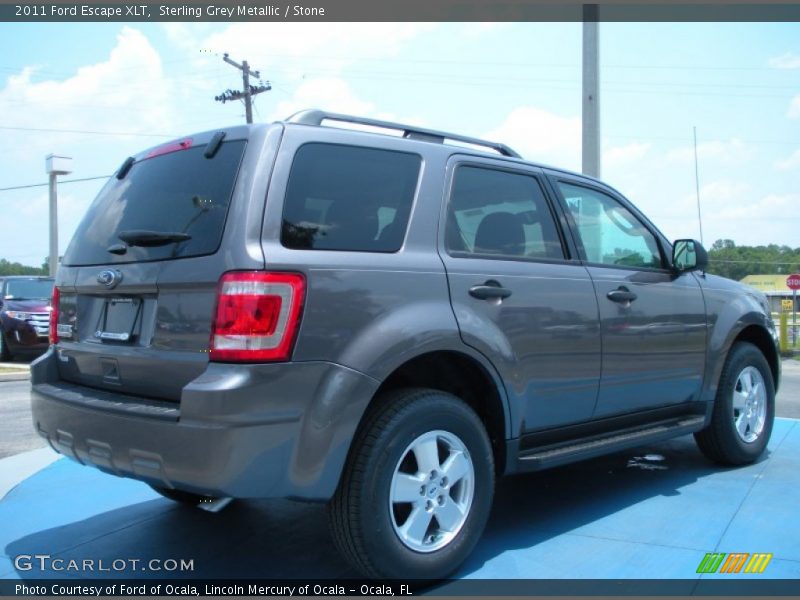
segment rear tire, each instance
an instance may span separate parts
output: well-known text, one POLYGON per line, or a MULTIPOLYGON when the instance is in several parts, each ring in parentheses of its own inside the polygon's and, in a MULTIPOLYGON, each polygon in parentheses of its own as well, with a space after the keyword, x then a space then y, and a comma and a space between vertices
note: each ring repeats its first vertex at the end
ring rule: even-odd
POLYGON ((718 388, 711 421, 707 428, 695 434, 695 439, 700 449, 707 458, 719 464, 731 466, 750 464, 758 459, 766 448, 773 427, 775 394, 772 372, 764 356, 759 349, 750 343, 738 342, 732 348, 725 363, 718 388))
POLYGON ((207 502, 214 499, 213 498, 180 490, 164 488, 152 485, 150 487, 155 491, 164 497, 172 501, 182 504, 182 505, 195 507, 202 502, 207 502))
POLYGON ((339 550, 363 575, 373 578, 409 579, 441 579, 455 571, 471 552, 483 532, 491 507, 494 485, 494 462, 491 444, 482 422, 471 408, 451 394, 429 389, 401 389, 378 399, 380 408, 371 415, 356 438, 338 488, 328 507, 332 535, 339 550))

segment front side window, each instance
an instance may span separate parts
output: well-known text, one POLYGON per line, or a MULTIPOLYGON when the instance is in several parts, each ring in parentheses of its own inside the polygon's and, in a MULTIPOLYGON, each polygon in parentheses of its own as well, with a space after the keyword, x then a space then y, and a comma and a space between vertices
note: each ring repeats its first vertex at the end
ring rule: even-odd
POLYGON ((625 207, 612 197, 596 190, 563 182, 557 183, 566 201, 567 206, 574 219, 588 262, 625 267, 656 268, 664 268, 659 246, 654 235, 625 207))
POLYGON ((455 256, 521 259, 563 259, 564 255, 555 223, 539 182, 532 176, 487 168, 461 165, 455 172, 450 204, 446 234, 447 251, 455 256))
POLYGON ((284 204, 281 243, 290 249, 343 250, 373 252, 396 252, 402 246, 415 193, 421 165, 420 155, 370 148, 319 143, 309 143, 300 147, 296 153, 290 173, 284 204))

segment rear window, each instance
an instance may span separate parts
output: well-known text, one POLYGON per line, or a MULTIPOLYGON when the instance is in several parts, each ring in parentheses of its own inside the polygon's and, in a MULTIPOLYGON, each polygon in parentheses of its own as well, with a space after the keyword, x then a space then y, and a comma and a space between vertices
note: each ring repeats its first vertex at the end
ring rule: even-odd
POLYGON ((71 266, 149 261, 213 254, 219 247, 234 183, 245 145, 244 140, 223 143, 211 160, 204 157, 205 145, 159 155, 136 162, 122 180, 112 177, 92 204, 77 230, 64 256, 63 263, 71 266), (131 245, 121 254, 111 253, 108 248, 126 246, 119 236, 132 231, 185 234, 190 238, 156 245, 131 245))
POLYGON ((318 143, 309 143, 299 148, 292 164, 284 206, 281 244, 292 249, 341 250, 373 252, 396 252, 402 246, 417 185, 421 162, 420 155, 368 148, 318 143))

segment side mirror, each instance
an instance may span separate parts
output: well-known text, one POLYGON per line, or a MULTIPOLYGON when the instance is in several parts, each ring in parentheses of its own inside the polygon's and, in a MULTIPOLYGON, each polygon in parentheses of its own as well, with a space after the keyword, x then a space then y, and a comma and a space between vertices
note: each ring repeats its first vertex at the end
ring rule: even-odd
POLYGON ((708 264, 708 253, 699 241, 690 239, 681 239, 675 241, 673 245, 672 264, 674 269, 678 272, 686 272, 696 270, 705 270, 708 264))

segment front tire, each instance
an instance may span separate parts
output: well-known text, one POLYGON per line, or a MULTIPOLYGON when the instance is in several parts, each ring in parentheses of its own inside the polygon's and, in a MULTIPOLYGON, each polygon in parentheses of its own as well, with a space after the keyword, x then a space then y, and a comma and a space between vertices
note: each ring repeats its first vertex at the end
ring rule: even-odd
POLYGON ((9 348, 4 332, 0 331, 0 361, 5 362, 9 362, 13 360, 13 355, 9 348))
POLYGON ((707 428, 695 434, 695 439, 701 451, 711 460, 717 463, 730 466, 749 464, 757 460, 765 450, 773 427, 775 408, 775 392, 771 369, 761 351, 751 343, 739 342, 732 347, 723 369, 715 400, 711 422, 707 428))
POLYGON ((491 444, 482 422, 471 408, 451 394, 429 389, 402 389, 378 399, 381 407, 369 417, 356 439, 337 491, 329 505, 329 517, 334 541, 341 552, 364 576, 375 578, 406 579, 441 579, 455 571, 472 551, 484 529, 491 507, 494 485, 494 464, 491 444))

